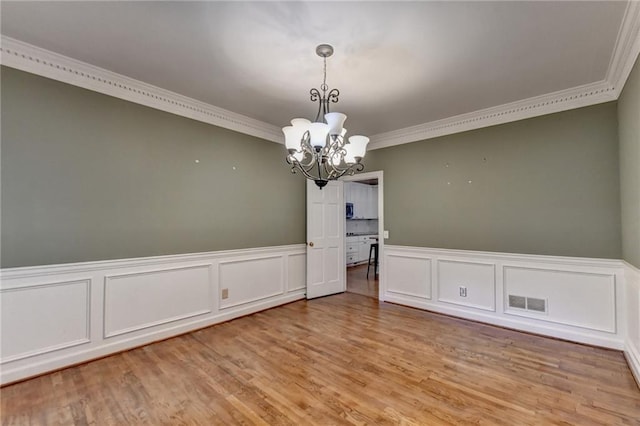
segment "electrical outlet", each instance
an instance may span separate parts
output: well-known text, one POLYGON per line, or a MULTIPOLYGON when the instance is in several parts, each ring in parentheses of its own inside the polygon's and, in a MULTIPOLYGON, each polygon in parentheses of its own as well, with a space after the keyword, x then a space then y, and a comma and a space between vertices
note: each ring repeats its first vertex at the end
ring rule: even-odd
POLYGON ((229 291, 226 287, 225 289, 222 289, 222 299, 227 299, 229 296, 229 291))
POLYGON ((460 286, 459 289, 459 293, 461 297, 467 297, 467 288, 463 286, 460 286))

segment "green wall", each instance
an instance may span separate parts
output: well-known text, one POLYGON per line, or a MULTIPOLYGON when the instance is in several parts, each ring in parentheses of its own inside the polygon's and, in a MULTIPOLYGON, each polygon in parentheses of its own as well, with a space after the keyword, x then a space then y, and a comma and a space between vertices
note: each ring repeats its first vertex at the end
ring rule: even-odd
MULTIPOLYGON (((4 67, 2 71, 1 267, 25 266, 301 243, 305 242, 305 183, 301 176, 291 176, 280 145, 4 67)), ((640 218, 639 73, 637 64, 618 104, 609 103, 374 151, 366 157, 366 171, 385 170, 385 224, 392 244, 490 251, 625 259, 640 267, 640 218)))
POLYGON ((622 258, 640 269, 640 59, 638 59, 618 101, 619 138, 620 144, 620 175, 621 197, 622 235, 622 258))
POLYGON ((384 170, 385 227, 390 233, 389 244, 518 253, 605 258, 621 258, 621 235, 616 103, 598 105, 433 139, 371 151, 366 156, 366 170, 384 170))
POLYGON ((302 176, 292 176, 286 164, 284 147, 280 145, 8 68, 3 66, 1 78, 2 91, 1 228, 1 267, 25 266, 291 244, 305 242, 305 184, 302 176))

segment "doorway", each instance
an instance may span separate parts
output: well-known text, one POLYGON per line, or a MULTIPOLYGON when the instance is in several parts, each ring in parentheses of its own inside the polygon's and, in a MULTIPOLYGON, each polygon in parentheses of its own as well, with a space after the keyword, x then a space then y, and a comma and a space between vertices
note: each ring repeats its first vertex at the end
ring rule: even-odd
POLYGON ((384 234, 383 207, 383 171, 378 171, 359 174, 344 178, 345 218, 345 273, 346 291, 377 299, 383 300, 382 281, 384 234))

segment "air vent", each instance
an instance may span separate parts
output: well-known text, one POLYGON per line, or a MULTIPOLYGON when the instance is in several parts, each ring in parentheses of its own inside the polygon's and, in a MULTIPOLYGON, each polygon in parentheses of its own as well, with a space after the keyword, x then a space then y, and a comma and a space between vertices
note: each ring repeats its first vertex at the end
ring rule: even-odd
POLYGON ((522 296, 510 295, 509 296, 509 307, 522 309, 526 309, 526 298, 522 296))
POLYGON ((533 298, 529 298, 528 296, 527 301, 527 309, 532 311, 541 312, 546 312, 546 301, 543 299, 533 298))
POLYGON ((509 295, 508 302, 509 307, 537 312, 546 313, 546 299, 535 298, 515 295, 509 295))

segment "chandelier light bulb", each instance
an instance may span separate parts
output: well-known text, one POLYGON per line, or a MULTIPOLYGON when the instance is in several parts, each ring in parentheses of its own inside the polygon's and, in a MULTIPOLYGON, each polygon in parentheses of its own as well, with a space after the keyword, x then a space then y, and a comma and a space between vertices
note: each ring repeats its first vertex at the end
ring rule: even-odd
POLYGON ((325 147, 327 140, 327 136, 329 132, 329 125, 325 123, 321 122, 310 123, 309 128, 310 142, 312 146, 318 151, 325 147))
POLYGON ((347 152, 344 157, 344 162, 349 165, 352 165, 356 163, 356 159, 355 158, 346 146, 345 148, 347 152))
POLYGON ((306 131, 311 123, 309 119, 303 118, 295 118, 291 120, 291 122, 292 126, 296 128, 303 128, 305 132, 306 131))
POLYGON ((285 136, 285 145, 287 150, 289 151, 293 150, 297 151, 301 151, 301 142, 304 131, 300 131, 301 129, 292 126, 283 127, 282 130, 285 136))
POLYGON ((357 157, 364 158, 366 151, 366 147, 369 141, 368 137, 360 135, 355 135, 348 138, 349 143, 350 144, 346 145, 350 147, 349 152, 353 157, 357 157))
POLYGON ((341 134, 343 127, 345 121, 347 117, 346 115, 338 112, 327 113, 324 117, 326 122, 329 126, 329 135, 333 136, 337 136, 341 134))

